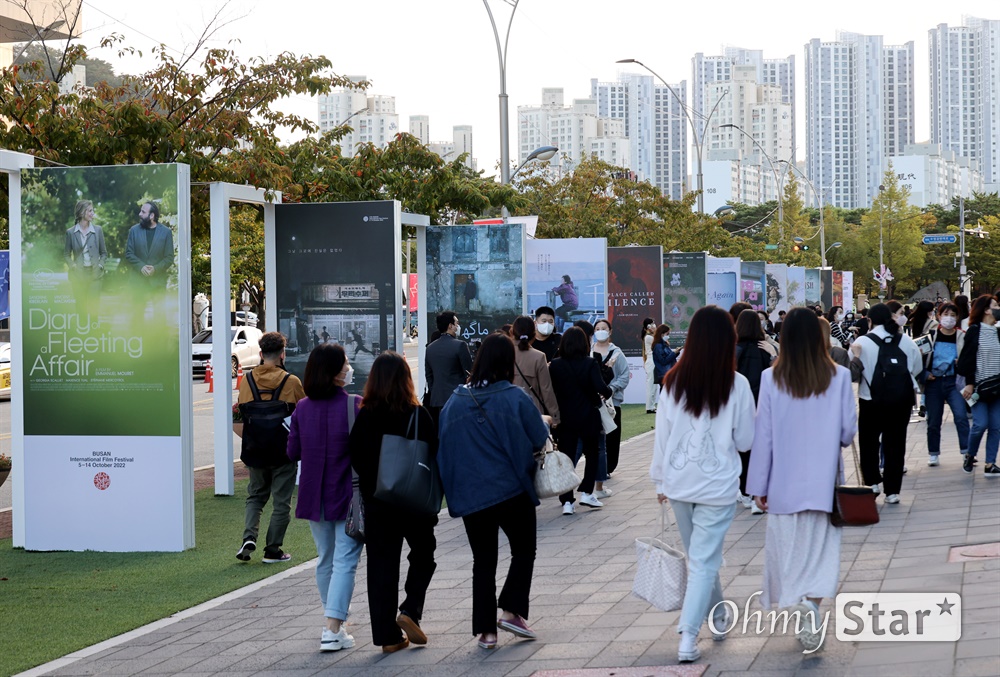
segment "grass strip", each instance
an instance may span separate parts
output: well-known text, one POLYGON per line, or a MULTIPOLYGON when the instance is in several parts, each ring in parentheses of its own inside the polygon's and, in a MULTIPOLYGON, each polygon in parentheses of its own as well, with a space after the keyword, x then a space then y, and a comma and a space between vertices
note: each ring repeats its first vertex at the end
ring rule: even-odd
POLYGON ((648 432, 654 428, 655 420, 655 416, 651 414, 646 414, 645 404, 625 404, 621 406, 622 412, 622 439, 623 441, 640 434, 648 432))
MULTIPOLYGON (((195 492, 196 548, 178 553, 29 552, 11 547, 11 539, 0 540, 0 616, 3 620, 0 636, 0 675, 10 675, 66 655, 232 591, 285 570, 289 565, 262 565, 262 542, 250 564, 241 562, 235 558, 243 528, 247 480, 237 482, 234 497, 216 497, 212 488, 195 492)), ((307 521, 292 518, 282 548, 293 555, 292 565, 314 559, 316 552, 307 521)), ((261 534, 265 532, 271 512, 270 503, 263 513, 261 534)))

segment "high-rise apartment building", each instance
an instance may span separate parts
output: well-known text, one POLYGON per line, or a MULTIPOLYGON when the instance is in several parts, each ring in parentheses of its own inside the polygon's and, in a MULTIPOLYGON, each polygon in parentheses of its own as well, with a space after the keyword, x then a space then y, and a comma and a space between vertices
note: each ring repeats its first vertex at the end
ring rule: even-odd
POLYGON ((931 141, 961 157, 968 158, 980 170, 987 191, 1000 191, 1000 21, 966 17, 962 26, 939 25, 929 31, 931 141))
POLYGON ((907 145, 900 155, 891 159, 892 168, 901 187, 905 187, 909 192, 909 204, 922 208, 935 204, 948 207, 955 196, 970 196, 975 192, 982 192, 984 188, 982 176, 978 169, 969 158, 959 157, 952 151, 942 149, 940 144, 929 143, 907 145))
MULTIPOLYGON (((324 133, 346 123, 351 129, 340 141, 342 152, 345 157, 353 157, 358 144, 371 143, 379 147, 383 147, 393 140, 399 131, 399 117, 395 111, 395 97, 383 95, 370 95, 361 90, 345 89, 318 96, 318 110, 320 131, 324 133)), ((359 82, 366 80, 366 76, 348 76, 352 82, 359 82)))
POLYGON ((883 48, 883 102, 885 133, 885 150, 888 157, 901 155, 906 147, 914 142, 915 133, 914 128, 915 107, 914 84, 914 43, 911 41, 902 46, 887 46, 883 48))
POLYGON ((424 115, 409 116, 409 133, 413 136, 418 139, 421 144, 426 145, 430 143, 429 122, 429 116, 424 115))
MULTIPOLYGON (((477 162, 473 155, 473 128, 469 125, 458 125, 453 127, 453 140, 426 143, 430 151, 436 153, 447 162, 451 162, 466 153, 465 165, 474 171, 477 170, 477 162)), ((413 123, 411 117, 411 128, 413 123)))

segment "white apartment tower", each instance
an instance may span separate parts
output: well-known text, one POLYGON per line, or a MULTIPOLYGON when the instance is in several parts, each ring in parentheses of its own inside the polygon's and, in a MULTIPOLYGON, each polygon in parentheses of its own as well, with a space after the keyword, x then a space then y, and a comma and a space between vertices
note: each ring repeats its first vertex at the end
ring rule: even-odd
POLYGON ((430 143, 429 124, 429 116, 424 115, 409 116, 409 133, 413 136, 418 139, 421 144, 426 145, 430 143))
MULTIPOLYGON (((878 193, 885 158, 903 149, 901 128, 907 139, 912 138, 912 102, 913 85, 913 67, 900 66, 899 54, 908 54, 907 60, 912 64, 912 45, 884 48, 881 37, 840 31, 835 42, 823 42, 815 38, 805 46, 806 106, 806 174, 821 193, 824 203, 849 209, 869 206, 878 193), (900 122, 897 118, 902 114, 908 115, 910 121, 900 122), (888 140, 888 130, 893 130, 893 145, 888 140), (891 54, 893 63, 892 69, 886 66, 891 54), (886 81, 891 73, 893 80, 892 86, 886 81), (891 97, 892 109, 888 106, 887 97, 891 97)), ((817 206, 816 197, 810 194, 809 205, 817 206)))
POLYGON ((915 112, 914 79, 914 44, 911 40, 903 46, 884 46, 883 75, 883 104, 886 135, 885 140, 886 155, 890 157, 901 155, 906 147, 914 142, 914 120, 915 112))
MULTIPOLYGON (((320 132, 324 133, 346 123, 351 129, 340 141, 342 152, 345 157, 353 157, 358 144, 371 143, 379 147, 384 147, 394 139, 399 130, 399 118, 395 111, 395 97, 383 95, 370 95, 362 90, 345 89, 318 96, 318 109, 320 132)), ((366 76, 349 76, 350 81, 359 82, 366 80, 366 76)))
POLYGON ((987 191, 1000 191, 1000 82, 1000 21, 965 17, 963 26, 951 27, 944 23, 929 31, 931 141, 961 158, 968 158, 981 173, 987 191))

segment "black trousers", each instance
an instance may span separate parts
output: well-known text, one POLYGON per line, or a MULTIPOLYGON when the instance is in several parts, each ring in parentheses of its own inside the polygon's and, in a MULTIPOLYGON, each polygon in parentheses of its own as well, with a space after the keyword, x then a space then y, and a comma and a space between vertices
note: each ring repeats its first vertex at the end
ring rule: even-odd
POLYGON ((497 608, 528 619, 530 589, 536 550, 536 518, 535 507, 526 492, 496 505, 463 517, 464 524, 473 555, 473 634, 496 633, 497 608), (511 552, 511 563, 498 601, 496 595, 496 576, 499 550, 498 539, 499 529, 507 536, 511 552))
POLYGON ((365 536, 367 552, 367 580, 373 644, 380 646, 402 643, 403 635, 396 623, 402 542, 406 541, 410 549, 408 557, 409 565, 404 586, 405 598, 398 609, 418 623, 421 619, 427 590, 436 567, 434 556, 436 545, 434 529, 438 521, 437 515, 424 515, 411 513, 376 499, 365 499, 365 536))
POLYGON ((881 482, 886 495, 899 493, 901 488, 906 440, 906 433, 912 408, 911 404, 897 405, 888 405, 875 403, 869 400, 859 399, 858 439, 861 467, 864 483, 870 485, 881 482), (879 473, 879 457, 880 445, 884 455, 884 470, 879 473))
MULTIPOLYGON (((583 454, 585 459, 585 466, 583 479, 578 489, 582 493, 593 493, 597 473, 599 458, 599 432, 587 433, 581 432, 579 429, 564 422, 556 430, 558 438, 559 450, 570 458, 571 462, 575 460, 575 455, 578 444, 582 439, 583 454)), ((560 503, 574 502, 574 491, 559 496, 560 503)))
POLYGON ((622 417, 621 406, 615 406, 615 415, 614 420, 617 426, 614 431, 606 435, 607 471, 609 475, 614 472, 619 462, 622 433, 621 425, 622 417))
POLYGON ((746 484, 750 460, 751 451, 738 452, 741 460, 741 470, 739 486, 740 493, 745 496, 746 494, 746 484))

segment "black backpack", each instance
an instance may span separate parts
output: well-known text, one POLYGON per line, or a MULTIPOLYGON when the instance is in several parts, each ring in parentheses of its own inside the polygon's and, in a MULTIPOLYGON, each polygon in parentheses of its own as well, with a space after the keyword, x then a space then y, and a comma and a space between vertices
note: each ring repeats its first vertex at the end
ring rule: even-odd
POLYGON ((287 455, 288 430, 284 425, 284 421, 294 410, 295 404, 278 399, 282 389, 290 375, 286 374, 276 389, 259 391, 251 373, 246 375, 247 383, 253 396, 254 400, 238 405, 244 422, 240 460, 248 467, 259 468, 275 467, 291 462, 287 455), (271 399, 266 401, 261 398, 261 393, 270 393, 271 399))
POLYGON ((865 334, 867 338, 878 345, 878 356, 869 387, 872 402, 882 404, 902 406, 913 406, 915 399, 913 383, 908 365, 907 356, 900 347, 901 334, 881 339, 873 334, 865 334))
POLYGON ((602 359, 599 353, 595 351, 593 355, 594 359, 598 362, 602 378, 606 384, 610 384, 613 379, 614 381, 614 370, 608 363, 614 355, 614 351, 613 349, 609 351, 607 356, 602 359))

